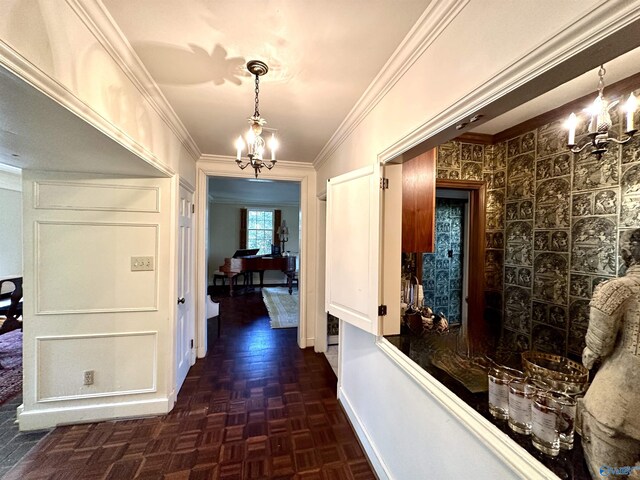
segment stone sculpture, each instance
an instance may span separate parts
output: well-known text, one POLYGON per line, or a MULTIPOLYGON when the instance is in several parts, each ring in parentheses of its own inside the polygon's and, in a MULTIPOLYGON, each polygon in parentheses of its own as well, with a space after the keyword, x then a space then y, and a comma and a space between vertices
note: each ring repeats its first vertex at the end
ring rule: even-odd
POLYGON ((625 276, 601 283, 594 292, 590 305, 590 318, 582 360, 585 367, 591 369, 597 359, 602 359, 602 364, 583 400, 582 417, 582 430, 585 455, 592 477, 600 479, 603 471, 624 473, 625 478, 640 478, 640 229, 635 229, 621 247, 621 254, 627 268, 625 276))

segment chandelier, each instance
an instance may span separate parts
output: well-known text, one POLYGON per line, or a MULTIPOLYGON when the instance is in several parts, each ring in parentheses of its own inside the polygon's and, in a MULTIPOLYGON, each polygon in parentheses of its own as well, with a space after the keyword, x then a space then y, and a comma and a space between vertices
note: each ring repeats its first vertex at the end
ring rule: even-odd
POLYGON ((266 143, 262 136, 263 128, 267 121, 260 116, 259 107, 259 77, 268 73, 268 67, 263 61, 253 60, 247 63, 247 69, 251 74, 255 76, 255 105, 254 114, 248 119, 250 126, 243 139, 242 135, 238 137, 235 143, 236 149, 236 162, 239 168, 243 170, 250 165, 254 170, 256 179, 262 168, 272 169, 276 163, 276 151, 278 147, 278 142, 275 136, 275 131, 271 131, 271 137, 266 143), (267 143, 271 154, 271 160, 264 159, 267 143), (243 149, 247 148, 247 153, 248 161, 242 162, 243 149))
POLYGON ((610 136, 609 131, 613 125, 609 111, 618 104, 619 99, 609 103, 603 96, 605 68, 601 64, 598 74, 599 78, 598 89, 598 94, 593 103, 586 111, 590 116, 590 120, 587 135, 588 139, 584 145, 578 146, 575 140, 578 117, 572 112, 567 121, 567 128, 569 129, 568 146, 573 153, 578 153, 590 146, 592 147, 591 154, 595 155, 598 161, 607 150, 609 142, 613 142, 617 144, 625 144, 630 141, 637 130, 634 126, 634 116, 637 106, 637 101, 635 96, 631 92, 622 110, 626 113, 625 124, 625 132, 626 138, 618 139, 610 136))

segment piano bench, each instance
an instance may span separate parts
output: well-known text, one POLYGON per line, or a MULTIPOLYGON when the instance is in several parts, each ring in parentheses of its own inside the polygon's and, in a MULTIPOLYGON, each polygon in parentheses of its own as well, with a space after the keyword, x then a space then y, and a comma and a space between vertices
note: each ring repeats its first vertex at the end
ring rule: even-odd
POLYGON ((219 272, 217 272, 213 274, 213 286, 216 286, 218 280, 221 280, 222 283, 221 283, 223 287, 226 283, 226 281, 227 275, 219 272))
MULTIPOLYGON (((230 278, 226 274, 219 272, 213 273, 213 286, 217 286, 217 281, 221 279, 221 285, 225 287, 227 278, 230 278)), ((236 285, 238 284, 238 277, 242 277, 245 286, 249 280, 249 277, 247 276, 248 272, 241 272, 235 274, 231 277, 231 281, 236 285)))

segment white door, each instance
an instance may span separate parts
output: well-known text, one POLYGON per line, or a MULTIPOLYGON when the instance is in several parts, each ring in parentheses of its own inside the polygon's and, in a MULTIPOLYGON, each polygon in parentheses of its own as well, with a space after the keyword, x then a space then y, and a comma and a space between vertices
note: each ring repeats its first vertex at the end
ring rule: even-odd
POLYGON ((180 186, 178 234, 178 284, 176 344, 176 393, 181 387, 191 366, 195 361, 195 310, 193 290, 193 251, 193 193, 180 186))
POLYGON ((378 308, 381 295, 379 277, 381 268, 380 247, 381 197, 379 165, 364 168, 327 180, 326 276, 325 307, 328 312, 341 319, 375 335, 382 334, 378 313, 378 308))

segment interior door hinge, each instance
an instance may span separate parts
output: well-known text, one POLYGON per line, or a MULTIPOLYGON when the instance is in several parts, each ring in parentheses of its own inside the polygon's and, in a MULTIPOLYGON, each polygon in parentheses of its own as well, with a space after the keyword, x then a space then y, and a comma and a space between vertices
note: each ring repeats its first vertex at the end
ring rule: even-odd
POLYGON ((378 308, 378 316, 386 316, 387 314, 387 306, 385 305, 379 305, 378 308))
POLYGON ((389 187, 389 179, 387 178, 381 177, 380 182, 380 188, 383 189, 388 189, 389 187))
POLYGON ((193 349, 194 347, 194 341, 195 340, 191 339, 190 344, 190 348, 193 349))
POLYGON ((191 204, 191 213, 195 213, 195 204, 191 204))

